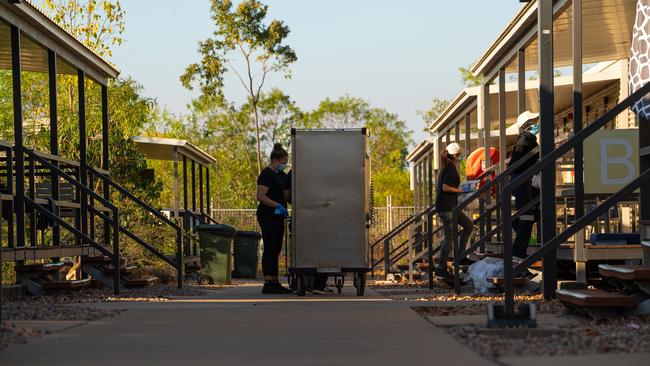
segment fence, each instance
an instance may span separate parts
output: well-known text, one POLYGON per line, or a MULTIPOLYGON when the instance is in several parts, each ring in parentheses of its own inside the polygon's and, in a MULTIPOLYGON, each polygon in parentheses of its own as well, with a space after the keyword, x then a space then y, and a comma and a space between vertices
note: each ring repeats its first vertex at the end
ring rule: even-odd
MULTIPOLYGON (((414 207, 376 207, 373 213, 374 215, 369 235, 370 242, 380 237, 405 220, 414 213, 414 207)), ((213 216, 218 222, 236 227, 238 230, 247 231, 260 231, 257 221, 255 209, 213 209, 213 216)))

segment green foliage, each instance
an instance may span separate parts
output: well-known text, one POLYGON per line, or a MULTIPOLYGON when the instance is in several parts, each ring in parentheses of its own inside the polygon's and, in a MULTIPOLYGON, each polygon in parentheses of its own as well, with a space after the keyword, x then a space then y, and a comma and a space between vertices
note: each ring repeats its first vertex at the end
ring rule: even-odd
POLYGON ((125 29, 125 13, 121 6, 120 1, 102 0, 43 0, 42 4, 46 13, 56 22, 100 56, 112 56, 112 47, 121 45, 123 41, 122 35, 125 29))
POLYGON ((371 158, 373 181, 375 192, 374 200, 377 205, 384 204, 386 195, 392 195, 394 205, 410 205, 412 201, 412 194, 409 188, 409 175, 406 166, 405 158, 408 153, 408 147, 411 142, 411 132, 407 128, 404 122, 395 115, 381 108, 374 108, 366 101, 360 98, 345 96, 335 100, 327 99, 320 103, 316 110, 305 114, 306 125, 313 128, 338 128, 367 127, 369 134, 369 151, 371 158))
POLYGON ((449 105, 451 101, 447 99, 436 98, 432 98, 431 106, 429 109, 422 111, 417 111, 418 115, 423 119, 425 123, 425 128, 423 129, 427 132, 430 132, 429 127, 438 119, 449 105))
POLYGON ((279 20, 272 20, 269 24, 265 24, 268 7, 257 0, 242 0, 234 9, 232 0, 212 0, 211 10, 215 28, 212 37, 199 43, 200 62, 189 64, 180 80, 184 87, 191 90, 197 82, 203 98, 213 99, 214 98, 225 99, 224 90, 224 76, 230 70, 237 76, 248 96, 254 123, 257 157, 257 171, 262 171, 262 146, 261 127, 259 104, 265 82, 270 73, 281 72, 286 78, 290 77, 289 66, 298 59, 293 49, 283 43, 289 35, 289 27, 279 20), (238 70, 232 62, 235 56, 245 65, 244 71, 238 70))
POLYGON ((482 77, 478 77, 474 75, 471 71, 474 65, 474 64, 464 67, 459 67, 459 71, 461 75, 461 80, 466 87, 478 86, 482 85, 484 81, 482 77))

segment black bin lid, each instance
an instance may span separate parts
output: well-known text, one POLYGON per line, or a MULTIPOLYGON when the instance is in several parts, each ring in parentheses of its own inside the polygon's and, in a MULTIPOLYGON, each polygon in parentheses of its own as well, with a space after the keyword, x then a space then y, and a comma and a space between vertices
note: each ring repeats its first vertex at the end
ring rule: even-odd
POLYGON ((234 227, 228 225, 220 224, 202 224, 195 226, 195 230, 199 232, 206 232, 217 235, 225 237, 230 237, 235 238, 237 231, 234 227))
POLYGON ((259 232, 251 231, 237 231, 236 236, 239 237, 257 239, 261 239, 262 237, 260 233, 259 232))

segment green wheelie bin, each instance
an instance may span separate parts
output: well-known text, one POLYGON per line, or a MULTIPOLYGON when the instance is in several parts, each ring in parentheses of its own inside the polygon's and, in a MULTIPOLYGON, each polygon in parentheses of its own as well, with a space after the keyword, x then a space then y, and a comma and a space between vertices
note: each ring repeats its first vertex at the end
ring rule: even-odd
POLYGON ((261 238, 261 234, 253 231, 237 231, 234 243, 234 265, 233 278, 238 278, 255 279, 257 275, 259 245, 261 238))
POLYGON ((203 224, 197 226, 196 230, 199 234, 202 275, 210 284, 230 284, 231 280, 231 270, 233 242, 237 232, 235 228, 227 225, 219 225, 203 224))

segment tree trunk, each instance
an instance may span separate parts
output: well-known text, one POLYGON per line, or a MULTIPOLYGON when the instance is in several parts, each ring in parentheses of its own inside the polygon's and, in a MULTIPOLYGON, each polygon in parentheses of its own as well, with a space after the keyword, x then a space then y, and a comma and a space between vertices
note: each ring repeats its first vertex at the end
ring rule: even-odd
POLYGON ((256 142, 257 158, 258 170, 258 174, 260 174, 262 169, 262 165, 260 135, 259 118, 257 104, 256 102, 253 102, 254 115, 255 121, 256 142))

